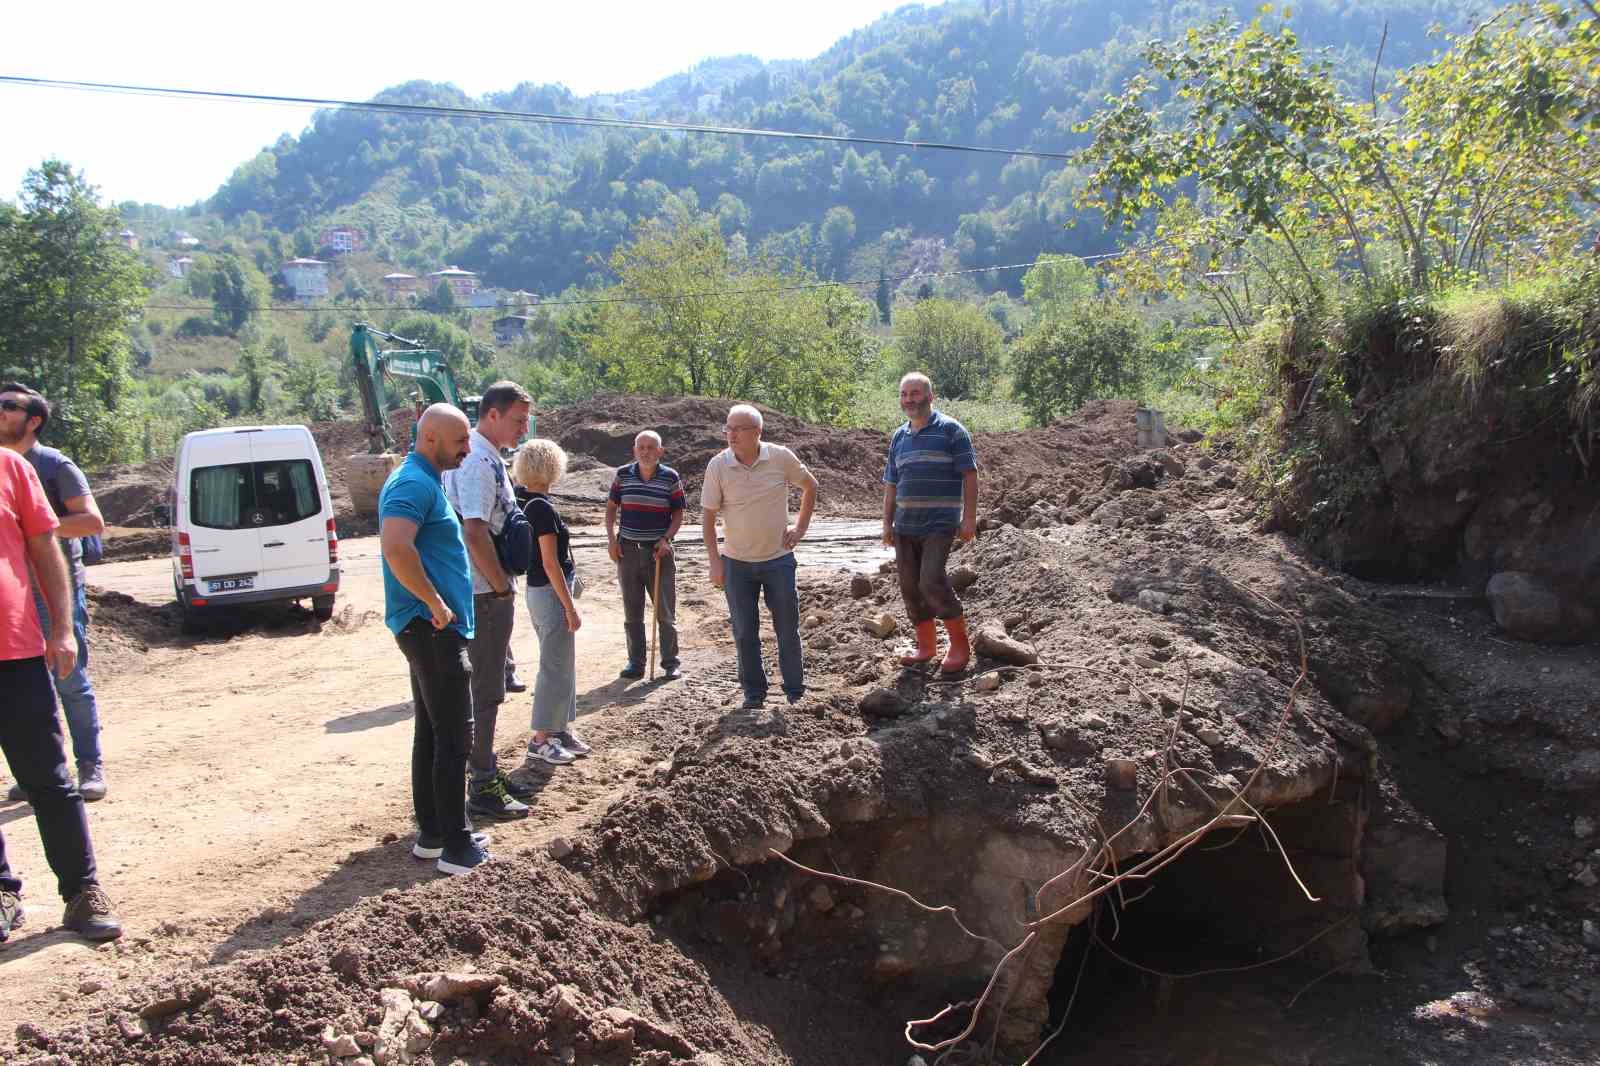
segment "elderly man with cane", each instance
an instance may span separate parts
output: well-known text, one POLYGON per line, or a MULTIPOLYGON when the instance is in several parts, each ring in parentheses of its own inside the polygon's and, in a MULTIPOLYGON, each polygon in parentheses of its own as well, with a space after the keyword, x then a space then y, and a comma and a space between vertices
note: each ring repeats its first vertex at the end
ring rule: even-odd
POLYGON ((617 468, 606 509, 605 522, 610 557, 617 565, 623 601, 628 660, 619 676, 631 680, 643 677, 645 648, 644 599, 648 593, 652 604, 651 660, 653 665, 656 639, 660 639, 662 675, 667 681, 681 676, 675 613, 675 560, 672 543, 684 517, 685 493, 681 479, 674 469, 659 462, 664 452, 660 435, 650 429, 636 435, 633 450, 636 462, 617 468))

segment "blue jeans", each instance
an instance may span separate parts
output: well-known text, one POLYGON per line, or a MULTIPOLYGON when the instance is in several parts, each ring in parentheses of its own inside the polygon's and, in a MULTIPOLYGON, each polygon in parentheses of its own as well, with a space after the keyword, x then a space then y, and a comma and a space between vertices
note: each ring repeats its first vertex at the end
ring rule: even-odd
POLYGON ((755 563, 724 557, 725 593, 737 651, 740 683, 747 699, 765 699, 768 685, 761 649, 758 598, 764 594, 778 640, 780 669, 785 693, 791 701, 798 700, 805 692, 802 649, 799 631, 799 606, 796 579, 797 563, 792 552, 774 559, 755 563))
MULTIPOLYGON (((93 686, 88 674, 89 648, 87 637, 88 616, 84 581, 74 576, 72 583, 73 607, 73 627, 77 649, 77 658, 73 670, 65 677, 54 677, 54 684, 64 711, 75 760, 80 763, 100 763, 102 756, 99 740, 101 729, 93 686)), ((42 595, 35 591, 34 600, 42 631, 48 636, 51 624, 48 608, 42 595)))

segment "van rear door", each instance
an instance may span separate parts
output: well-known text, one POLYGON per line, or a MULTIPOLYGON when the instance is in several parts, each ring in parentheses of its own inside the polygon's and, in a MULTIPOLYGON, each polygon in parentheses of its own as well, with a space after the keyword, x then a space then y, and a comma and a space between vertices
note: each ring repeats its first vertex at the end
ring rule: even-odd
POLYGON ((254 496, 249 432, 198 435, 189 442, 187 485, 180 486, 180 505, 185 507, 185 525, 190 539, 197 593, 202 596, 220 595, 252 589, 261 565, 260 536, 250 523, 248 512, 254 496))
POLYGON ((289 588, 327 582, 330 568, 326 523, 331 513, 324 510, 328 496, 310 434, 304 431, 282 430, 259 433, 251 440, 261 548, 261 588, 289 588))

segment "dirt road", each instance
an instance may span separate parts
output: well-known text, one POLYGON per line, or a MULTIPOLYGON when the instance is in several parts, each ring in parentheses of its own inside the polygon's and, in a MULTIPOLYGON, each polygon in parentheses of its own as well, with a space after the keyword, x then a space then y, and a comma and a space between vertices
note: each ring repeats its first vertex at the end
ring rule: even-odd
MULTIPOLYGON (((326 625, 279 610, 264 612, 248 626, 196 640, 182 638, 162 618, 173 595, 166 558, 104 564, 91 571, 91 586, 129 597, 123 613, 144 614, 143 640, 133 642, 106 610, 96 616, 93 672, 101 707, 110 795, 88 809, 102 878, 128 930, 122 941, 96 949, 58 930, 60 907, 27 804, 0 806, 11 861, 26 883, 27 924, 0 953, 7 996, 0 998, 0 1033, 26 1022, 64 1021, 111 1005, 125 987, 166 971, 216 962, 272 945, 363 896, 435 876, 430 865, 411 860, 408 767, 412 731, 408 681, 402 660, 382 620, 382 587, 375 537, 341 544, 343 581, 336 618, 326 625)), ((553 773, 528 820, 494 826, 495 849, 509 852, 542 843, 607 804, 645 767, 642 751, 627 747, 627 729, 611 724, 617 706, 648 707, 663 686, 619 681, 622 659, 621 602, 599 529, 575 527, 576 557, 588 590, 580 605, 579 692, 586 733, 597 741, 595 756, 553 773)), ((731 700, 737 689, 726 654, 712 644, 726 624, 720 595, 708 585, 696 527, 680 539, 679 621, 688 683, 731 700)), ((871 543, 876 524, 817 521, 801 561, 811 566, 875 566, 887 553, 871 543)), ((511 695, 501 712, 497 744, 508 769, 526 742, 528 695, 511 695)), ((536 640, 523 616, 512 640, 524 677, 531 681, 537 662, 536 640)))

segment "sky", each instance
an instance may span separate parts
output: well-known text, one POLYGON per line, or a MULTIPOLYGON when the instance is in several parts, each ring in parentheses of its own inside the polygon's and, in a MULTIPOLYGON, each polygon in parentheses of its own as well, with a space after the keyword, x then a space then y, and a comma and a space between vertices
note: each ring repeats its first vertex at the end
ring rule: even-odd
MULTIPOLYGON (((448 3, 399 0, 385 4, 280 0, 257 4, 75 0, 60 7, 45 2, 9 5, 0 42, 0 75, 352 100, 366 100, 383 88, 414 79, 453 83, 472 96, 509 89, 522 82, 563 83, 579 95, 641 88, 717 55, 752 54, 765 60, 812 58, 849 33, 904 5, 902 0, 810 0, 796 5, 737 0, 598 0, 588 3, 448 3)), ((214 102, 0 84, 0 198, 14 200, 27 171, 53 155, 82 171, 107 202, 136 201, 179 207, 210 197, 235 169, 284 133, 299 134, 315 109, 280 105, 214 102)))

